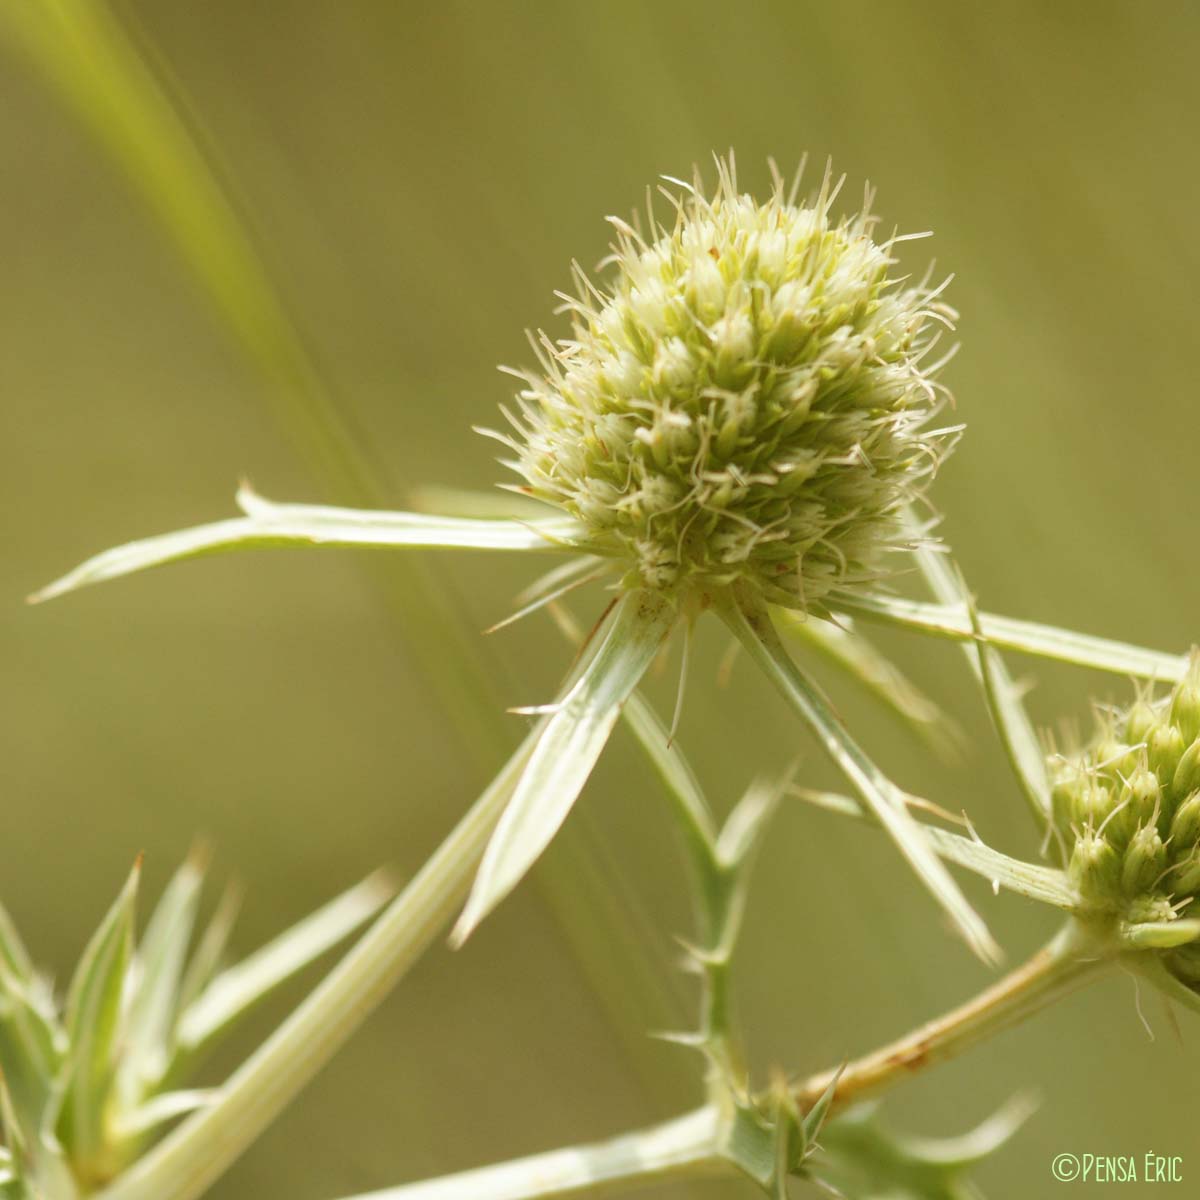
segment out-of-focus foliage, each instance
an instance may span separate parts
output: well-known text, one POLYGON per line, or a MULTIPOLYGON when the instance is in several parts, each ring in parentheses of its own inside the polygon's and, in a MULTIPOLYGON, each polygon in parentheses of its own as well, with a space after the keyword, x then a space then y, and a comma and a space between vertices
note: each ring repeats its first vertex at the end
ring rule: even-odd
POLYGON ((173 875, 139 939, 136 928, 140 860, 86 946, 64 996, 57 995, 52 981, 36 968, 9 915, 0 907, 0 1125, 4 1136, 2 1180, 19 1198, 86 1194, 114 1178, 178 1118, 205 1105, 205 1091, 186 1086, 202 1059, 256 1006, 288 980, 364 924, 389 898, 393 889, 380 878, 370 877, 240 962, 228 964, 228 944, 238 906, 237 894, 229 890, 202 931, 195 931, 205 867, 195 855, 173 875))

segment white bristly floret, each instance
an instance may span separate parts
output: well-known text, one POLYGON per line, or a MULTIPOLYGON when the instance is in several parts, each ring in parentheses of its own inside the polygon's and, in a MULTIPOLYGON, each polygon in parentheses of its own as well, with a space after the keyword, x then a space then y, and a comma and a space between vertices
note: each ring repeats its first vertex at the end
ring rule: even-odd
POLYGON ((940 289, 894 280, 893 240, 877 244, 870 212, 834 221, 829 179, 814 199, 799 205, 779 178, 764 204, 738 192, 732 160, 719 163, 719 184, 710 199, 696 185, 679 185, 671 227, 653 222, 649 238, 619 219, 603 292, 577 271, 577 294, 564 300, 573 325, 569 337, 535 339, 541 370, 523 373, 509 444, 526 493, 563 509, 587 524, 593 551, 625 562, 625 584, 693 596, 738 583, 752 587, 770 602, 805 610, 830 590, 878 576, 880 552, 900 541, 900 507, 921 493, 953 437, 927 427, 945 394, 923 361, 952 314, 938 299, 940 289))

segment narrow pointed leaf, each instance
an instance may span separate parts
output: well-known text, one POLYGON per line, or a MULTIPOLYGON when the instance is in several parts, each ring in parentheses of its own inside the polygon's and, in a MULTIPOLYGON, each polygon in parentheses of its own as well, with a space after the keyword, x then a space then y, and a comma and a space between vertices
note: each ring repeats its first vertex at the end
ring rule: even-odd
POLYGON ((31 597, 31 602, 40 602, 86 586, 171 562, 225 551, 264 547, 311 546, 396 548, 405 547, 437 547, 521 551, 573 549, 580 526, 566 518, 527 523, 505 520, 473 520, 397 512, 347 509, 315 505, 273 504, 242 489, 238 500, 247 515, 132 542, 98 554, 31 597))
POLYGON ((1200 937, 1200 920, 1192 918, 1165 922, 1150 922, 1125 925, 1121 932, 1122 940, 1133 949, 1146 949, 1169 950, 1194 942, 1200 937))
POLYGON ((216 1089, 192 1089, 159 1093, 129 1112, 122 1115, 114 1130, 114 1134, 119 1139, 136 1142, 159 1130, 164 1124, 193 1112, 212 1102, 217 1093, 216 1089))
POLYGON ((1045 830, 1050 819, 1051 807, 1050 787, 1043 753, 1016 684, 997 651, 981 638, 986 637, 982 618, 961 575, 947 558, 928 545, 920 545, 914 553, 920 570, 933 594, 941 603, 959 606, 966 613, 973 641, 963 646, 969 665, 982 687, 991 717, 1040 833, 1045 830))
POLYGON ((242 888, 229 884, 225 889, 215 911, 209 920, 187 965, 180 989, 178 1008, 181 1013, 193 1002, 208 985, 221 967, 230 936, 241 904, 242 888))
POLYGON ((67 998, 66 1023, 70 1047, 66 1089, 59 1121, 59 1134, 73 1159, 85 1160, 103 1146, 105 1105, 112 1084, 121 1031, 120 1022, 122 1003, 132 956, 134 916, 140 865, 139 859, 121 893, 87 947, 72 980, 67 998))
POLYGON ((973 627, 979 639, 976 643, 980 679, 991 718, 1039 831, 1043 832, 1051 818, 1052 800, 1044 753, 1015 683, 996 650, 984 640, 978 612, 969 593, 963 587, 963 596, 973 627))
POLYGON ((802 1122, 802 1129, 806 1147, 812 1146, 816 1141, 826 1120, 844 1068, 844 1063, 832 1077, 829 1083, 816 1102, 805 1115, 802 1122))
POLYGON ((712 857, 717 835, 711 808, 693 770, 676 743, 671 740, 666 727, 641 694, 635 691, 630 697, 622 713, 626 723, 645 752, 668 793, 673 798, 681 826, 703 845, 706 857, 712 857))
POLYGON ((977 874, 996 886, 1067 912, 1080 910, 1080 902, 1063 872, 1054 868, 1013 858, 981 842, 942 829, 930 828, 926 830, 931 843, 942 857, 977 874))
MULTIPOLYGON (((986 612, 980 612, 980 629, 994 647, 1124 676, 1147 679, 1166 683, 1178 681, 1186 674, 1188 656, 1159 651, 1033 622, 1020 620, 986 612)), ((858 591, 839 594, 828 602, 831 609, 867 620, 902 627, 948 640, 969 641, 975 636, 967 612, 954 603, 931 603, 878 593, 858 591)))
POLYGON ((760 610, 749 616, 735 605, 729 605, 722 612, 734 633, 818 739, 823 749, 873 812, 929 892, 935 897, 973 951, 986 962, 998 962, 1001 953, 981 917, 975 912, 933 850, 919 824, 909 815, 900 796, 900 790, 885 776, 850 735, 811 681, 799 670, 782 645, 768 614, 760 610))
POLYGON ((734 1177, 733 1167, 722 1159, 720 1115, 712 1108, 704 1108, 653 1128, 621 1136, 599 1144, 575 1146, 446 1176, 356 1196, 351 1200, 539 1200, 595 1192, 617 1191, 623 1181, 636 1185, 674 1178, 734 1177))
MULTIPOLYGON (((602 578, 609 572, 609 567, 593 556, 577 556, 564 565, 568 568, 560 573, 563 580, 550 588, 538 587, 536 596, 484 631, 489 634, 497 632, 560 600, 571 591, 602 578)), ((547 577, 543 577, 542 585, 547 577)))
MULTIPOLYGON (((717 853, 717 824, 699 781, 677 742, 673 741, 666 727, 640 692, 635 689, 622 709, 622 717, 657 774, 672 808, 683 843, 692 880, 701 928, 707 940, 715 940, 728 891, 726 874, 717 853)), ((583 633, 561 605, 555 605, 548 611, 571 644, 578 646, 583 642, 583 633)))
POLYGON ((180 1053, 186 1056, 194 1055, 272 992, 372 918, 393 897, 395 889, 382 875, 373 875, 320 908, 250 956, 216 976, 180 1016, 176 1037, 180 1053))
POLYGON ((951 1200, 978 1200, 980 1193, 966 1176, 968 1171, 1008 1142, 1033 1109, 1030 1100, 1020 1097, 970 1133, 952 1138, 931 1138, 895 1133, 883 1127, 877 1119, 875 1106, 864 1106, 828 1123, 824 1136, 819 1172, 848 1200, 951 1200))
MULTIPOLYGON (((729 815, 718 837, 716 857, 721 870, 719 900, 711 933, 710 946, 699 960, 725 967, 731 961, 741 929, 752 873, 753 857, 761 847, 768 824, 789 781, 784 778, 776 781, 757 780, 750 786, 729 815)), ((715 981, 710 974, 708 981, 710 994, 715 987, 720 991, 719 1006, 725 1007, 725 981, 715 981)))
POLYGON ((166 888, 150 919, 139 949, 136 991, 130 1007, 128 1030, 121 1059, 121 1082, 126 1100, 133 1103, 164 1075, 170 1060, 181 980, 194 922, 196 909, 204 876, 202 863, 194 856, 181 866, 166 888))
POLYGON ((881 702, 927 745, 947 759, 955 758, 962 735, 956 724, 935 702, 913 683, 845 617, 839 625, 812 617, 802 619, 791 613, 782 614, 782 625, 786 632, 812 648, 856 681, 881 702))
POLYGON ((719 834, 717 850, 719 860, 726 868, 741 868, 759 847, 768 824, 789 781, 786 777, 776 782, 756 781, 743 795, 727 818, 719 834))
POLYGON ((269 501, 244 484, 237 493, 237 504, 249 518, 268 527, 279 527, 318 543, 335 542, 348 545, 423 546, 487 550, 570 550, 585 531, 582 525, 570 517, 544 514, 533 520, 511 518, 466 518, 399 511, 360 509, 269 501))
POLYGON ((635 690, 622 711, 622 716, 657 773, 673 812, 683 842, 692 879, 698 916, 705 938, 716 938, 728 890, 724 869, 718 858, 716 824, 707 800, 693 771, 677 743, 671 741, 666 728, 643 697, 635 690))
POLYGON ((627 698, 646 672, 675 619, 674 609, 667 601, 650 593, 632 592, 621 598, 605 637, 583 672, 556 707, 486 851, 466 907, 456 927, 453 940, 460 945, 481 920, 514 888, 552 839, 569 812, 598 759, 627 698))
POLYGON ((909 1153, 931 1164, 953 1169, 965 1169, 978 1164, 1004 1147, 1037 1110, 1039 1106, 1036 1096, 1024 1092, 1014 1096, 999 1109, 973 1129, 956 1136, 930 1138, 906 1134, 902 1140, 909 1153))
POLYGON ((407 499, 418 512, 435 513, 455 517, 538 521, 554 516, 559 510, 541 501, 505 488, 490 488, 486 490, 461 489, 439 485, 420 485, 407 494, 407 499))
POLYGON ((1200 995, 1173 975, 1158 954, 1142 952, 1126 956, 1125 960, 1130 969, 1147 980, 1169 999, 1196 1013, 1200 1013, 1200 995))
MULTIPOLYGON (((702 875, 707 875, 717 867, 715 853, 717 826, 712 810, 695 773, 666 727, 640 692, 634 690, 622 710, 622 718, 647 756, 673 804, 681 828, 693 854, 698 857, 697 867, 702 875)), ((554 605, 549 611, 553 620, 571 644, 578 646, 583 643, 583 632, 561 605, 554 605)))
MULTIPOLYGON (((934 826, 923 825, 923 831, 933 849, 944 859, 979 875, 994 885, 1068 912, 1076 911, 1081 905, 1062 870, 1013 858, 981 842, 934 826)), ((833 792, 804 790, 796 794, 821 808, 877 824, 873 813, 854 798, 833 792)))

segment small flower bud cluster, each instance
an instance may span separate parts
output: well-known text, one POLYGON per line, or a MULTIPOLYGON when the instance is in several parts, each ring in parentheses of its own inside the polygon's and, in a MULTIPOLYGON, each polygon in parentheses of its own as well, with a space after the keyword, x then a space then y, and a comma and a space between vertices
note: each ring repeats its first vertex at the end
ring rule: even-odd
MULTIPOLYGON (((1068 875, 1086 905, 1133 923, 1171 921, 1186 910, 1200 890, 1200 654, 1194 652, 1190 670, 1165 701, 1140 698, 1126 713, 1103 715, 1096 739, 1083 754, 1054 760, 1053 821, 1068 850, 1068 875)), ((1200 962, 1198 958, 1196 982, 1200 982, 1200 962)))
POLYGON ((570 338, 539 341, 540 372, 517 372, 527 385, 518 397, 511 445, 526 493, 565 509, 588 527, 592 549, 627 563, 626 584, 683 593, 749 583, 769 601, 804 610, 830 589, 877 575, 880 551, 899 540, 900 507, 921 492, 946 448, 948 431, 925 430, 942 397, 924 358, 954 314, 937 300, 939 290, 890 278, 894 240, 876 244, 869 212, 835 222, 829 212, 837 190, 825 186, 811 203, 799 204, 780 180, 765 204, 738 193, 732 162, 720 163, 720 184, 711 199, 685 184, 670 229, 655 222, 649 237, 617 219, 608 290, 600 291, 580 274, 578 296, 564 298, 574 324, 570 338))

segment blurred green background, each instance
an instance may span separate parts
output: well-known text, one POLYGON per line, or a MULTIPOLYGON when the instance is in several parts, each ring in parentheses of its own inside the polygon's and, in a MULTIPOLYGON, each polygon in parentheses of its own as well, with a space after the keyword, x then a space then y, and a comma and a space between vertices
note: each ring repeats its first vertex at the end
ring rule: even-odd
MULTIPOLYGON (((765 185, 765 158, 833 157, 853 198, 869 176, 887 222, 938 234, 912 248, 953 273, 963 350, 947 374, 970 432, 935 488, 948 536, 987 607, 1172 649, 1197 638, 1195 295, 1199 14, 1192 5, 710 2, 401 5, 384 0, 137 0, 115 10, 208 149, 347 427, 368 452, 389 505, 428 482, 480 488, 504 476, 471 424, 489 422, 511 388, 494 366, 524 358, 523 327, 546 323, 573 256, 590 265, 605 252, 604 214, 627 212, 659 173, 681 174, 732 144, 747 186, 765 185)), ((506 613, 528 564, 456 555, 430 565, 449 620, 466 636, 483 678, 454 718, 424 667, 440 640, 411 619, 412 579, 348 553, 262 554, 188 564, 28 610, 21 597, 91 552, 122 540, 228 514, 241 475, 274 498, 357 500, 348 477, 312 469, 274 382, 237 341, 140 192, 36 63, 7 37, 0 45, 0 366, 4 447, 0 890, 41 959, 63 977, 140 849, 155 891, 198 834, 215 844, 218 872, 245 880, 244 950, 383 861, 411 873, 463 810, 522 729, 516 716, 477 732, 478 714, 548 698, 567 655, 539 619, 485 639, 476 632, 506 613)), ((625 737, 617 737, 565 832, 531 879, 460 954, 437 948, 213 1195, 317 1200, 624 1130, 693 1104, 698 1090, 688 1053, 644 1036, 689 1018, 690 983, 674 974, 675 935, 689 929, 682 873, 662 803, 625 737)), ((784 806, 758 874, 741 955, 741 1009, 757 1066, 807 1072, 863 1050, 966 996, 987 980, 880 840, 797 804, 784 806)), ((1048 1164, 1056 1152, 1183 1154, 1186 1179, 1199 1176, 1195 1018, 1177 1033, 1151 996, 1139 1021, 1133 980, 1117 976, 998 1041, 893 1092, 887 1108, 896 1124, 925 1133, 959 1133, 1019 1089, 1036 1088, 1043 1110, 979 1179, 993 1197, 1056 1195, 1048 1164)), ((1033 853, 1027 821, 956 650, 897 635, 878 639, 960 718, 975 747, 958 767, 933 764, 877 706, 841 686, 834 695, 865 742, 906 786, 971 814, 984 837, 1015 853, 1033 853)), ((815 749, 745 663, 724 691, 714 681, 725 640, 706 629, 680 735, 722 807, 750 780, 802 754, 804 781, 831 780, 815 749)), ((1089 694, 1122 697, 1121 683, 1039 667, 1031 705, 1040 723, 1086 719, 1089 694)), ((967 884, 1015 959, 1053 926, 1041 909, 967 884)), ((735 1185, 709 1185, 686 1195, 743 1195, 735 1185)))

